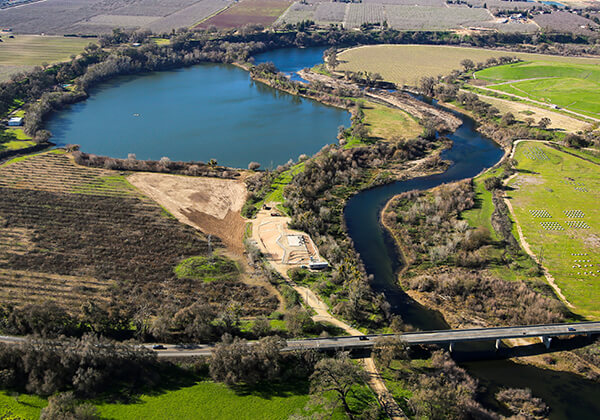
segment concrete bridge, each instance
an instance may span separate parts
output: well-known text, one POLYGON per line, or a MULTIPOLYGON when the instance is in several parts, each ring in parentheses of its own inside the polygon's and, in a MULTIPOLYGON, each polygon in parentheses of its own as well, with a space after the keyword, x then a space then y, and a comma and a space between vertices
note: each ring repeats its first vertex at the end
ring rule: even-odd
MULTIPOLYGON (((408 345, 431 344, 439 344, 448 345, 452 352, 455 343, 483 341, 495 341, 497 349, 499 348, 501 340, 519 338, 538 338, 549 348, 553 337, 563 336, 586 335, 590 337, 595 334, 600 334, 600 322, 584 322, 580 323, 536 325, 526 326, 483 328, 418 332, 398 334, 378 334, 359 336, 348 336, 293 340, 288 340, 284 351, 305 350, 331 351, 340 350, 365 349, 372 348, 380 337, 397 337, 408 345)), ((162 349, 158 350, 158 357, 182 357, 207 356, 212 353, 213 345, 164 345, 162 349)), ((146 346, 152 349, 152 344, 146 346)))
MULTIPOLYGON (((308 350, 327 351, 341 351, 357 349, 368 349, 375 346, 378 338, 387 337, 397 337, 408 345, 433 344, 449 345, 449 349, 453 352, 454 344, 463 342, 494 341, 499 349, 501 340, 519 338, 539 338, 549 349, 553 337, 583 335, 590 337, 595 334, 600 334, 600 322, 581 322, 579 323, 535 325, 525 326, 464 329, 431 331, 394 334, 375 334, 359 336, 348 336, 291 340, 287 341, 283 351, 308 350)), ((156 351, 159 357, 187 357, 210 356, 215 345, 207 344, 145 344, 142 346, 156 351)), ((0 336, 0 342, 16 344, 26 341, 25 337, 5 336, 0 336)))

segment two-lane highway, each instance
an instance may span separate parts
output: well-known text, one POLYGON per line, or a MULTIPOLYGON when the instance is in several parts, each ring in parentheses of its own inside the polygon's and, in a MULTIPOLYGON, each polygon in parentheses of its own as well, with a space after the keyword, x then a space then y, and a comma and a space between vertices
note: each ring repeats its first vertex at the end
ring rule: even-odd
MULTIPOLYGON (((455 343, 479 341, 496 341, 497 345, 500 340, 507 339, 539 337, 549 348, 552 337, 579 335, 589 335, 600 334, 600 322, 583 322, 579 323, 535 325, 525 326, 446 330, 417 332, 398 334, 379 334, 356 336, 349 336, 288 340, 282 351, 314 350, 321 351, 363 349, 374 347, 380 337, 397 337, 408 345, 433 344, 448 344, 452 347, 455 343)), ((156 351, 159 357, 187 357, 210 356, 214 348, 212 344, 144 344, 143 347, 156 351)), ((27 338, 12 336, 0 336, 0 342, 11 344, 23 343, 27 338)), ((253 341, 247 344, 252 345, 253 341)))
MULTIPOLYGON (((431 344, 453 344, 461 342, 484 341, 493 341, 506 339, 538 337, 549 346, 550 338, 560 336, 600 334, 600 322, 585 322, 581 323, 536 325, 526 326, 431 331, 397 334, 379 334, 360 336, 349 336, 293 340, 288 340, 283 351, 310 350, 324 351, 329 350, 347 350, 373 347, 376 343, 378 338, 385 337, 397 337, 408 345, 431 344)), ((213 345, 158 345, 164 348, 157 350, 159 357, 183 357, 206 356, 212 353, 213 345)), ((156 345, 145 345, 149 348, 156 347, 156 345)))

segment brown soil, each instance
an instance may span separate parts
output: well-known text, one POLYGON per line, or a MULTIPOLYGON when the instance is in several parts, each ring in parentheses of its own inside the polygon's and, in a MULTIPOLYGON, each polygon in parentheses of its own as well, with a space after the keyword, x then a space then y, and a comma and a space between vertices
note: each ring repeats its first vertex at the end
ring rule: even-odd
POLYGON ((245 222, 240 213, 246 197, 246 189, 244 183, 240 180, 233 180, 213 178, 188 177, 164 174, 150 173, 135 173, 128 178, 129 182, 160 204, 175 217, 182 222, 198 229, 204 233, 217 236, 229 249, 238 255, 243 255, 243 247, 242 240, 245 226, 245 222))
MULTIPOLYGON (((241 209, 245 201, 247 193, 243 180, 239 179, 233 180, 227 179, 192 177, 152 173, 135 173, 128 178, 129 182, 138 188, 161 205, 181 222, 200 230, 204 233, 212 235, 219 239, 227 247, 225 254, 238 262, 245 272, 250 272, 244 254, 243 237, 245 229, 246 221, 241 215, 241 209)), ((248 285, 262 287, 266 289, 279 300, 279 310, 283 309, 284 301, 282 296, 274 286, 260 278, 244 274, 241 280, 248 285)))

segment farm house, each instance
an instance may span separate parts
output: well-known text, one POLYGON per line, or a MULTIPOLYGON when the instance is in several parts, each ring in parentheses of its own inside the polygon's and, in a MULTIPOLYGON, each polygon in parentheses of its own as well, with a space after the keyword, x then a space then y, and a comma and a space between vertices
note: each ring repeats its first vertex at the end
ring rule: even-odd
POLYGON ((8 122, 8 126, 22 126, 23 124, 23 118, 21 117, 11 117, 8 122))

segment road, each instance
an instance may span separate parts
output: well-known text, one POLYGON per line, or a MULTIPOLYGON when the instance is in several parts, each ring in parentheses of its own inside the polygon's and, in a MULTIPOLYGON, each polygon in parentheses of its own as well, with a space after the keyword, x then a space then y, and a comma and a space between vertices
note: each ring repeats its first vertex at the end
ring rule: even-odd
MULTIPOLYGON (((527 101, 541 106, 546 107, 552 106, 552 104, 539 101, 530 98, 517 95, 496 90, 481 86, 473 86, 480 89, 498 94, 516 98, 517 99, 527 101)), ((596 122, 600 122, 600 119, 576 112, 566 108, 561 108, 559 110, 588 120, 592 120, 596 122)), ((461 90, 467 92, 474 93, 473 92, 466 90, 461 90)), ((516 81, 512 81, 513 83, 516 81)))
MULTIPOLYGON (((583 322, 581 323, 537 325, 525 326, 485 328, 418 332, 399 334, 398 337, 409 345, 432 344, 453 344, 461 342, 484 341, 493 341, 506 339, 540 337, 545 338, 574 335, 600 334, 600 322, 583 322)), ((288 340, 286 346, 282 351, 307 350, 315 350, 319 351, 330 350, 346 350, 372 348, 380 337, 392 337, 394 334, 375 334, 363 336, 349 336, 293 340, 288 340)), ((214 348, 210 345, 190 345, 186 346, 170 345, 164 345, 165 349, 157 351, 159 357, 182 357, 209 356, 214 348)), ((149 344, 144 347, 153 348, 149 344)))

